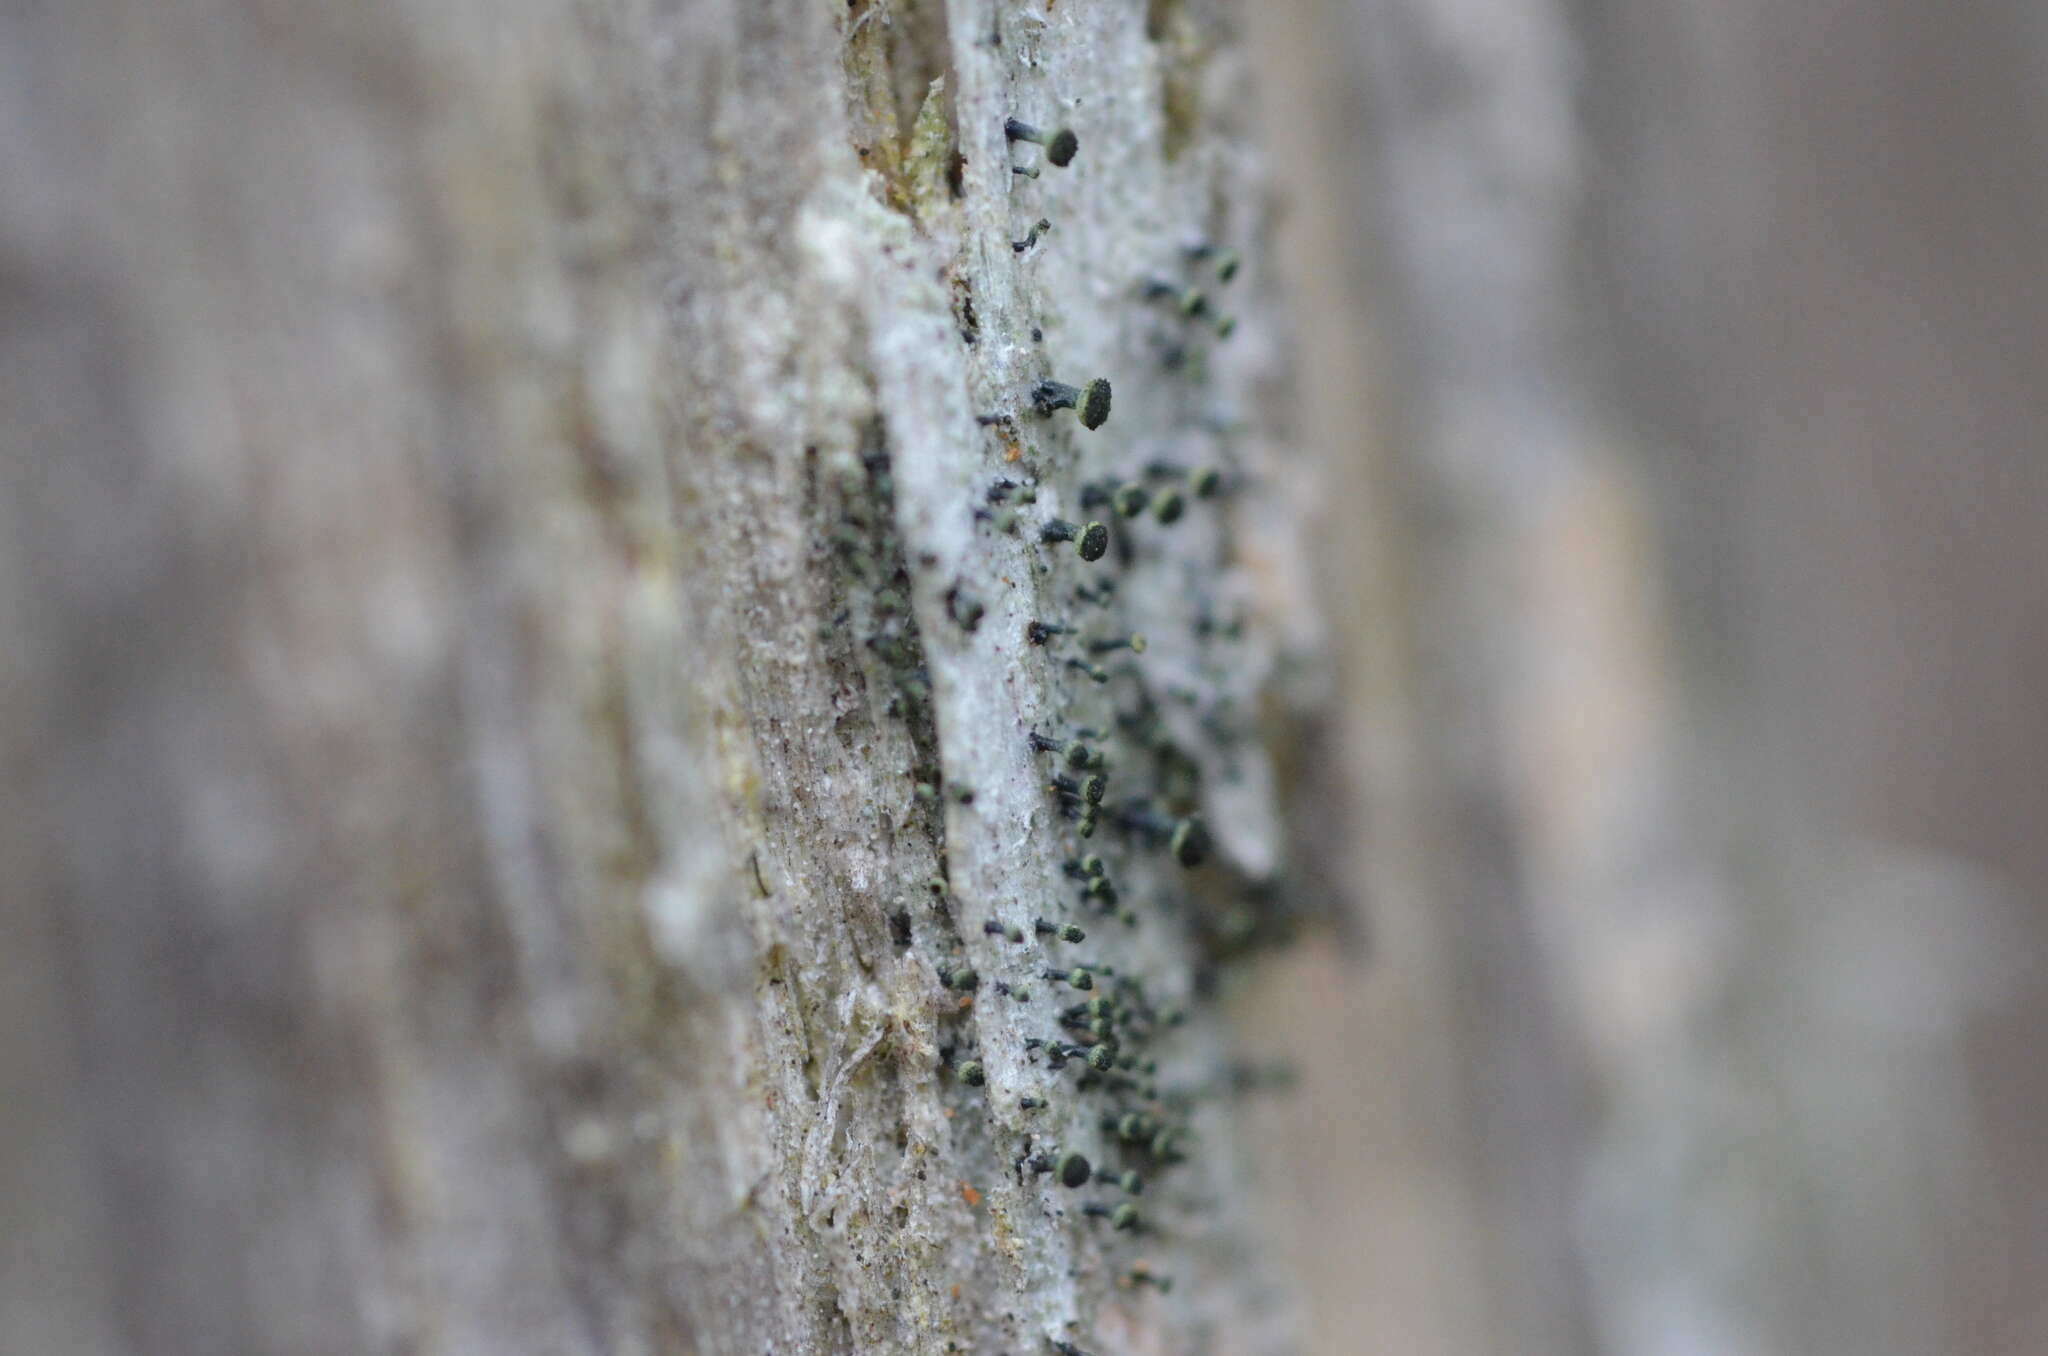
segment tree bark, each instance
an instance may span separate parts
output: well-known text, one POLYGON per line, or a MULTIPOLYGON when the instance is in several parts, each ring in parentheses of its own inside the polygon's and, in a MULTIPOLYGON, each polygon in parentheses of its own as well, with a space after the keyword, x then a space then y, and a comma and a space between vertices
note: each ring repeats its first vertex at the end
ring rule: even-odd
POLYGON ((1319 694, 1318 637, 1292 527, 1305 489, 1274 412, 1284 390, 1243 64, 1221 3, 902 3, 221 0, 177 6, 83 0, 0 16, 0 380, 9 412, 0 493, 1 738, 0 887, 0 1350, 29 1352, 518 1351, 1284 1351, 1292 1317, 1247 1215, 1216 973, 1286 921, 1289 833, 1267 747, 1299 733, 1319 694), (1083 485, 1158 462, 1221 470, 1225 489, 1169 526, 1082 504, 1083 485), (1083 842, 1028 735, 1098 729, 1109 763, 1101 832, 1083 842), (1158 1069, 1050 1068, 1075 963, 1118 1005, 1110 1046, 1158 1069), (1036 382, 1112 380, 1114 417, 1098 432, 1032 408, 1036 382), (1207 823, 1208 862, 1184 868, 1139 811, 1207 823), (1108 560, 1037 539, 1051 517, 1110 520, 1108 560), (1009 115, 1080 133, 1071 167, 1003 133, 1009 115), (1099 852, 1130 921, 1092 905, 1064 863, 1099 852), (1097 1179, 1072 1191, 1022 1159, 1079 1150, 1097 1179), (1150 274, 1209 293, 1199 314, 1142 294, 1150 274), (1199 241, 1242 252, 1243 275, 1225 287, 1199 241), (1085 927, 1085 944, 1036 936, 1037 918, 1085 927), (1138 1205, 1136 1230, 1082 1211, 1138 1205), (1088 648, 1140 630, 1143 655, 1088 648), (1035 646, 1032 621, 1074 628, 1035 646), (1141 1172, 1142 1197, 1102 1179, 1141 1172))
POLYGON ((1298 286, 1306 441, 1359 448, 1344 485, 1381 530, 1335 535, 1332 549, 1370 582, 1335 628, 1375 836, 1354 869, 1374 880, 1375 970, 1369 986, 1294 957, 1270 1006, 1315 1022, 1300 1044, 1332 1055, 1289 1142, 1290 1217, 1320 1349, 1419 1352, 2038 1352, 2048 1329, 2048 1179, 2038 1150, 2048 1091, 2036 1050, 2048 1005, 2048 840, 2043 834, 2041 519, 2048 500, 2041 139, 2039 6, 1559 4, 1552 0, 1298 0, 1261 11, 1279 178, 1302 189, 1277 256, 1298 286))

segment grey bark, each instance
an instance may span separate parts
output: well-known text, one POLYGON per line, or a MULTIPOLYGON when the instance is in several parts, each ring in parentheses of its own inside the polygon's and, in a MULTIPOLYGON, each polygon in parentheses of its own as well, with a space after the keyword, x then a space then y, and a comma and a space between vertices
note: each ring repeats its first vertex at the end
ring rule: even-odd
POLYGON ((1242 61, 1220 5, 912 3, 85 3, 0 15, 0 385, 7 413, 0 491, 0 862, 0 1350, 30 1352, 625 1351, 1284 1350, 1291 1317, 1250 1222, 1224 1085, 1227 1038, 1204 988, 1214 954, 1268 928, 1288 849, 1265 740, 1316 697, 1315 625, 1292 530, 1302 489, 1273 417, 1282 382, 1242 61), (1081 1200, 1014 1162, 1053 1143, 1123 1166, 1099 1115, 1137 1101, 1078 1091, 1021 1043, 1060 1034, 1048 955, 1108 962, 1193 1018, 1148 1047, 1191 1161, 1149 1180, 1137 1239, 1080 1214, 1081 1200), (1129 832, 1096 839, 1138 924, 1084 914, 1060 864, 1077 846, 1025 734, 1099 725, 1156 703, 1156 729, 1110 735, 1112 800, 1148 788, 1211 825, 1212 864, 1191 875, 1129 832), (1235 490, 1170 528, 1133 521, 1101 567, 1033 539, 1044 516, 1078 517, 1081 482, 1159 458, 1225 467, 1235 490), (1136 295, 1144 274, 1193 275, 1195 238, 1243 249, 1230 342, 1136 295), (1098 434, 1030 410, 1034 382, 1111 377, 1114 417, 1098 434), (1074 166, 1015 177, 1004 117, 1080 130, 1074 166), (1064 664, 1083 639, 1140 630, 1151 647, 1101 689, 1064 664), (1038 486, 1014 538, 975 513, 1002 477, 1038 486), (1033 938, 1036 915, 1085 922, 1085 947, 1033 938), (1042 649, 1023 638, 1041 617, 1083 629, 1042 649), (962 962, 981 975, 971 1005, 938 981, 962 962), (1075 587, 1108 578, 1114 600, 1077 603, 1075 587))
POLYGON ((1271 1010, 1316 1015, 1310 1048, 1372 1054, 1308 1093, 1317 1116, 1364 1127, 1354 1140, 1294 1133, 1296 1237, 1322 1349, 1421 1352, 2035 1352, 2046 1333, 2040 1033, 2048 1002, 2042 778, 2044 413, 2041 14, 2026 4, 1560 4, 1550 0, 1300 0, 1260 27, 1283 178, 1308 187, 1280 254, 1297 282, 1309 441, 1358 440, 1346 488, 1381 530, 1339 538, 1330 555, 1372 585, 1339 629, 1371 824, 1417 831, 1377 835, 1357 868, 1377 885, 1374 996, 1311 966, 1271 1010))

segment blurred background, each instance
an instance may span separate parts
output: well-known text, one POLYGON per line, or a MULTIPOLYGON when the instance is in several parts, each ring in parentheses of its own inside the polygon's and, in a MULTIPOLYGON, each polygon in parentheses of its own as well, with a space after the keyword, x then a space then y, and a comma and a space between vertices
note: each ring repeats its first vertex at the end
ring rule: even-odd
POLYGON ((1273 1223, 1307 1278, 1319 1353, 2035 1353, 2048 1349, 2048 996, 2041 965, 2048 879, 2048 11, 2037 5, 1755 0, 1283 0, 1244 11, 1259 64, 1296 321, 1300 428, 1344 478, 1316 531, 1344 650, 1346 731, 1368 834, 1328 871, 1361 901, 1369 958, 1312 942, 1244 998, 1250 1041, 1291 1039, 1304 1071, 1299 1096, 1258 1111, 1273 1223))

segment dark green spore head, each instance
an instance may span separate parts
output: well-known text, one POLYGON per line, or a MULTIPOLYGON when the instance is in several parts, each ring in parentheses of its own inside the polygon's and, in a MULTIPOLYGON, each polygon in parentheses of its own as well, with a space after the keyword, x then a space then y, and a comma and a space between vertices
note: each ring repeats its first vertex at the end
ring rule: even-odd
POLYGON ((1070 1152, 1063 1155, 1058 1161, 1057 1170, 1061 1184, 1070 1189, 1077 1189, 1083 1186, 1090 1180, 1092 1169, 1089 1160, 1079 1152, 1070 1152))
POLYGON ((1208 835, 1200 820, 1192 816, 1181 820, 1175 827, 1169 839, 1169 850, 1177 862, 1185 868, 1195 868, 1205 860, 1209 849, 1208 835))
POLYGON ((961 1084, 972 1087, 982 1087, 985 1083, 985 1069, 979 1061, 967 1061, 956 1067, 956 1078, 961 1084))
POLYGON ((1089 1048, 1086 1059, 1089 1066, 1099 1072, 1106 1072, 1115 1065, 1115 1050, 1110 1044, 1104 1042, 1093 1045, 1089 1048))
POLYGON ((1185 509, 1185 499, 1176 489, 1166 489, 1153 502, 1154 515, 1158 522, 1167 525, 1177 522, 1182 516, 1185 509))
POLYGON ((1100 522, 1091 521, 1083 529, 1077 540, 1077 551, 1082 560, 1090 562, 1099 560, 1106 554, 1109 543, 1109 534, 1105 525, 1100 522))
POLYGON ((978 988, 979 979, 977 971, 967 967, 962 967, 949 971, 944 977, 944 984, 948 989, 958 992, 969 992, 978 988))
POLYGON ((1099 428, 1109 417, 1112 395, 1110 382, 1105 378, 1096 378, 1087 384, 1077 408, 1080 419, 1085 428, 1092 430, 1099 428))
POLYGON ((1201 467, 1190 472, 1188 476, 1189 488, 1197 498, 1207 499, 1215 496, 1221 488, 1222 478, 1220 471, 1214 467, 1201 467))

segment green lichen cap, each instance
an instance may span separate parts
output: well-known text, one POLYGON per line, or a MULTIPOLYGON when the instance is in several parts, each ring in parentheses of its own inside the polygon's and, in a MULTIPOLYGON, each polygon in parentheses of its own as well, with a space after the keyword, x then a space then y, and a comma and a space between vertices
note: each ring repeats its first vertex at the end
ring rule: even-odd
POLYGON ((1170 852, 1178 863, 1187 869, 1199 866, 1206 858, 1209 846, 1208 834, 1199 819, 1191 817, 1180 821, 1173 830, 1169 842, 1170 852))
POLYGON ((1086 429, 1095 430, 1107 421, 1110 413, 1112 392, 1110 382, 1105 378, 1096 378, 1087 384, 1078 407, 1079 418, 1086 429))

